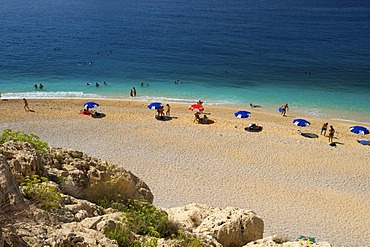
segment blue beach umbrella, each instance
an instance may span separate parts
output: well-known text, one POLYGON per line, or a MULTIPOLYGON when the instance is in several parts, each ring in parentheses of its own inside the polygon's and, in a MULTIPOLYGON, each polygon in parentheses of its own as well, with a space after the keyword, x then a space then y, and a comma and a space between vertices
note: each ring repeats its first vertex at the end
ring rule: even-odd
POLYGON ((148 107, 150 109, 158 109, 162 107, 162 104, 159 102, 153 102, 149 104, 148 107))
POLYGON ((364 135, 369 134, 369 130, 365 127, 361 126, 353 126, 349 128, 351 132, 358 134, 360 134, 364 135))
POLYGON ((241 110, 243 111, 238 111, 234 113, 235 117, 240 118, 247 118, 251 116, 251 113, 247 111, 241 110))
POLYGON ((295 119, 294 121, 293 119, 293 124, 295 124, 297 126, 302 127, 306 127, 310 125, 310 122, 306 121, 308 120, 302 119, 295 119))
POLYGON ((94 102, 88 102, 84 104, 83 107, 86 108, 94 108, 99 106, 99 104, 94 102))

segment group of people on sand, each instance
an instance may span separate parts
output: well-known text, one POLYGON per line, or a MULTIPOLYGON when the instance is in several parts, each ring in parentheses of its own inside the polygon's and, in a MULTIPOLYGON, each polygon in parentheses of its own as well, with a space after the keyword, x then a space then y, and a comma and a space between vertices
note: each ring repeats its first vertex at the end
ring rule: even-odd
MULTIPOLYGON (((334 136, 335 132, 335 130, 333 126, 331 124, 330 127, 328 131, 328 137, 329 143, 332 143, 333 141, 334 136)), ((321 129, 321 130, 320 134, 326 136, 326 132, 328 128, 328 123, 324 123, 321 129)))
MULTIPOLYGON (((328 131, 328 135, 328 139, 329 143, 333 143, 334 133, 335 135, 335 130, 333 126, 331 124, 328 130, 328 123, 324 123, 321 129, 321 130, 320 134, 326 136, 326 132, 328 131)), ((286 113, 289 109, 288 103, 287 103, 282 106, 281 107, 281 115, 286 116, 286 113)))
POLYGON ((166 104, 166 112, 163 105, 162 107, 161 105, 161 107, 157 109, 157 113, 159 117, 163 117, 165 116, 170 117, 170 112, 171 108, 169 104, 166 104))
POLYGON ((209 123, 209 120, 206 114, 203 114, 203 117, 201 117, 199 116, 203 113, 199 112, 197 112, 194 114, 195 118, 193 122, 202 123, 200 124, 205 124, 209 123))
MULTIPOLYGON (((195 120, 194 118, 193 122, 204 124, 208 124, 210 121, 206 114, 205 114, 202 112, 198 111, 194 113, 195 120), (203 117, 200 116, 203 114, 203 117)), ((199 99, 197 103, 199 105, 203 105, 203 101, 199 99)))

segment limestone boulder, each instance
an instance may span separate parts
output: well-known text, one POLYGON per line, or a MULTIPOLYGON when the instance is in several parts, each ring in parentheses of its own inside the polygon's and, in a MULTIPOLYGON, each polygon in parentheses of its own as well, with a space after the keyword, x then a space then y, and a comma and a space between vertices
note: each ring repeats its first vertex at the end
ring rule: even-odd
POLYGON ((6 159, 12 173, 15 177, 18 184, 24 181, 25 177, 36 175, 46 177, 50 180, 55 182, 59 185, 59 189, 64 193, 80 199, 86 199, 86 191, 88 187, 97 182, 101 181, 115 183, 115 187, 119 189, 116 194, 121 195, 122 199, 145 199, 152 204, 154 197, 146 183, 130 172, 122 168, 99 159, 90 157, 82 152, 74 150, 62 148, 51 148, 48 152, 41 155, 28 143, 10 141, 0 145, 0 152, 6 159))
POLYGON ((228 207, 212 214, 205 218, 202 222, 194 231, 195 233, 213 236, 219 243, 226 247, 231 246, 242 246, 250 242, 263 238, 264 224, 263 220, 255 213, 252 211, 238 208, 228 207))
POLYGON ((56 232, 52 233, 50 237, 46 242, 50 244, 51 247, 70 246, 118 246, 117 242, 113 240, 107 238, 104 233, 107 231, 116 227, 116 225, 121 223, 123 219, 120 213, 115 213, 109 214, 103 216, 99 216, 91 218, 87 218, 79 222, 75 222, 63 224, 60 227, 56 232))
POLYGON ((221 209, 213 207, 203 204, 192 203, 194 204, 189 204, 185 206, 166 209, 164 210, 167 212, 169 220, 175 222, 184 229, 191 231, 196 228, 202 223, 204 219, 216 212, 220 212, 221 209))
POLYGON ((0 151, 6 158, 10 168, 18 183, 18 184, 22 182, 26 176, 40 175, 41 176, 45 175, 45 171, 42 160, 41 156, 37 154, 35 149, 28 143, 22 142, 9 141, 0 146, 0 151))
POLYGON ((66 195, 62 195, 62 199, 63 203, 61 205, 61 209, 58 210, 59 214, 65 216, 63 222, 69 222, 76 221, 78 222, 83 220, 86 218, 98 216, 104 214, 104 211, 102 207, 98 206, 97 205, 86 200, 81 199, 77 199, 73 197, 66 195))
POLYGON ((19 189, 19 187, 15 178, 11 171, 7 161, 6 157, 0 153, 0 221, 3 222, 7 219, 9 214, 13 214, 22 210, 26 206, 24 198, 19 189))
POLYGON ((146 183, 130 172, 120 167, 110 164, 105 161, 87 156, 81 152, 73 150, 61 148, 51 148, 48 161, 45 161, 48 173, 61 180, 61 190, 65 193, 78 198, 84 198, 86 195, 86 189, 93 184, 102 181, 108 182, 115 185, 116 193, 121 195, 123 199, 144 199, 151 203, 153 202, 154 197, 146 183), (58 165, 54 165, 55 161, 57 161, 58 165))
POLYGON ((264 224, 262 219, 252 211, 243 209, 229 207, 224 209, 216 208, 202 204, 190 204, 186 206, 166 209, 166 211, 170 220, 177 223, 181 227, 187 231, 195 233, 197 237, 209 236, 223 246, 242 246, 252 241, 263 238, 264 224))

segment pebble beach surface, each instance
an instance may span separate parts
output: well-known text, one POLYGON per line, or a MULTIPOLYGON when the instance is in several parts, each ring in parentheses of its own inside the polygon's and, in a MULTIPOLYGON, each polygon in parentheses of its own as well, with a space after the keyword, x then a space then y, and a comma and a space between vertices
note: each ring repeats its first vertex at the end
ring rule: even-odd
POLYGON ((268 109, 233 106, 204 106, 214 124, 206 125, 193 123, 194 116, 186 104, 171 104, 171 114, 174 118, 169 121, 159 121, 155 119, 155 111, 147 108, 149 102, 116 100, 99 100, 100 105, 99 110, 107 115, 102 118, 94 118, 79 114, 85 99, 68 99, 28 100, 32 112, 25 112, 21 100, 0 100, 0 131, 8 128, 36 134, 51 146, 68 148, 80 150, 89 155, 116 163, 131 171, 147 183, 154 195, 154 205, 165 208, 183 206, 190 203, 202 203, 221 208, 229 206, 251 209, 261 216, 265 223, 265 235, 279 234, 294 239, 302 235, 314 237, 319 241, 326 241, 336 246, 370 246, 370 147, 361 145, 356 141, 368 137, 355 135, 349 131, 349 127, 358 124, 328 119, 309 118, 310 126, 301 128, 292 124, 293 119, 306 117, 295 114, 294 109, 289 109, 286 118, 268 109), (321 125, 328 121, 337 131, 334 139, 335 147, 329 145, 328 138, 320 135, 321 125), (252 112, 252 116, 247 119, 234 118, 234 112, 243 108, 252 112), (253 133, 243 130, 250 122, 263 126, 263 132, 253 133), (314 133, 320 137, 312 139, 301 136, 298 131, 314 133))

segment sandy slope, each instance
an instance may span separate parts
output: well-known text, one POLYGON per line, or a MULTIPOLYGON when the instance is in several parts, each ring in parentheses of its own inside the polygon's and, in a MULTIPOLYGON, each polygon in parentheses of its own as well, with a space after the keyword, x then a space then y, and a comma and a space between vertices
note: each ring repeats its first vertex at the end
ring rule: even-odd
POLYGON ((29 100, 29 106, 36 112, 24 112, 22 100, 0 101, 0 130, 8 128, 37 134, 51 146, 60 146, 81 150, 88 154, 120 164, 140 177, 149 185, 155 197, 155 204, 162 207, 179 206, 195 202, 221 207, 235 206, 253 210, 261 216, 265 222, 265 236, 277 233, 288 236, 293 239, 303 235, 311 236, 321 241, 327 241, 337 246, 370 246, 370 147, 358 144, 356 140, 362 138, 349 132, 347 128, 355 124, 325 119, 317 119, 309 118, 311 125, 301 131, 319 134, 319 139, 311 139, 303 137, 298 133, 299 127, 292 125, 292 120, 297 117, 306 117, 295 114, 292 108, 285 118, 264 108, 256 109, 245 108, 253 113, 251 119, 238 119, 233 116, 233 112, 242 108, 236 107, 204 106, 215 123, 211 125, 193 124, 193 114, 187 109, 187 105, 172 105, 172 115, 178 117, 170 121, 162 122, 154 119, 154 112, 146 107, 149 102, 100 100, 100 110, 106 114, 105 118, 97 119, 77 114, 85 100, 29 100), (321 125, 328 121, 338 132, 335 140, 339 144, 335 147, 328 146, 328 139, 320 135, 321 125), (259 133, 248 133, 243 128, 252 121, 263 126, 264 130, 259 133))

